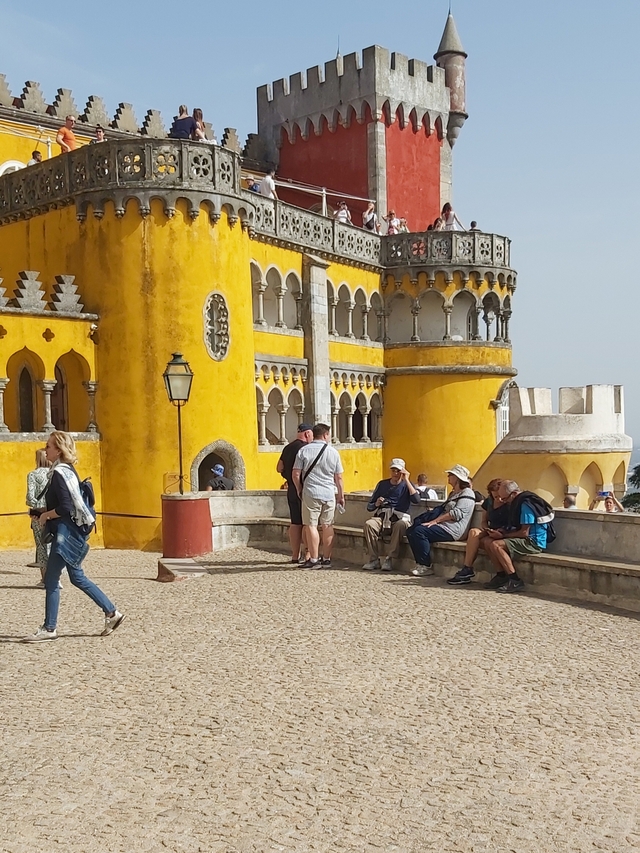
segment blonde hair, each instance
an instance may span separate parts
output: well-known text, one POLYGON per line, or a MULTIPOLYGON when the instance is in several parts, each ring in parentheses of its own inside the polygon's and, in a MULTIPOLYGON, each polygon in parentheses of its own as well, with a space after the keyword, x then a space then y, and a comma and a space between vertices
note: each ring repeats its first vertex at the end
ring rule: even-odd
POLYGON ((52 431, 49 436, 55 446, 60 452, 60 457, 61 461, 67 464, 73 465, 77 462, 77 458, 75 442, 70 433, 59 431, 52 431))
POLYGON ((46 456, 46 452, 43 448, 35 451, 36 468, 47 468, 51 467, 51 463, 49 461, 46 456))

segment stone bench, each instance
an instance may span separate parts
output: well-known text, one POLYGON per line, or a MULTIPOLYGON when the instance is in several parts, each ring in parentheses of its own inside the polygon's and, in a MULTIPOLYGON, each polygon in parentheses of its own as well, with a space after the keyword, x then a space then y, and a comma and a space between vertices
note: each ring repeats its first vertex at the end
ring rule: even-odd
MULTIPOLYGON (((640 612, 640 566, 629 563, 597 560, 586 557, 546 552, 516 562, 519 574, 532 591, 640 612)), ((270 546, 285 550, 288 545, 288 518, 264 518, 234 519, 219 517, 212 519, 214 552, 241 545, 270 546)), ((335 527, 334 557, 359 569, 367 559, 362 528, 337 523, 335 527)), ((433 547, 435 575, 442 578, 451 577, 464 563, 465 542, 435 543, 433 547)), ((409 574, 416 563, 406 540, 402 545, 400 558, 394 562, 394 570, 399 573, 409 574)), ((489 579, 494 570, 488 558, 481 553, 475 564, 476 577, 471 589, 489 579)))

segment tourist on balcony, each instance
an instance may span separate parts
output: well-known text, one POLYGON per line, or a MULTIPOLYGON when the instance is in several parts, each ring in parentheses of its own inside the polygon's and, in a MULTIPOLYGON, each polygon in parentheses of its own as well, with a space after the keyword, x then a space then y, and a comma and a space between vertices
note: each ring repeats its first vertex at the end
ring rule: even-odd
POLYGON ((442 218, 438 216, 434 222, 432 227, 429 229, 435 231, 440 231, 444 230, 444 222, 442 218))
POLYGON ((374 517, 367 519, 364 525, 364 537, 368 549, 369 561, 362 567, 366 571, 380 570, 392 571, 392 559, 399 557, 402 539, 411 522, 409 511, 411 504, 420 504, 420 492, 411 482, 404 460, 400 458, 393 458, 390 463, 391 477, 386 479, 379 481, 367 505, 367 510, 374 513, 374 517), (383 538, 387 532, 390 538, 388 553, 381 564, 380 557, 383 544, 383 538))
POLYGON ((475 221, 471 221, 470 226, 470 231, 480 231, 479 227, 478 229, 477 221, 473 220, 475 221))
POLYGON ((62 571, 66 566, 71 583, 85 593, 105 613, 105 624, 102 636, 108 635, 120 626, 125 617, 98 587, 86 577, 81 564, 89 549, 86 539, 87 531, 95 522, 95 515, 86 502, 83 496, 78 475, 74 467, 77 461, 75 442, 70 432, 53 431, 49 434, 45 450, 47 459, 52 465, 45 497, 46 509, 39 517, 40 524, 52 541, 45 574, 46 603, 44 624, 33 634, 24 638, 25 642, 55 640, 60 597, 59 582, 62 571))
POLYGON ((351 214, 349 210, 345 201, 340 201, 334 216, 337 221, 343 224, 350 224, 352 221, 351 214))
POLYGON ((463 567, 453 577, 448 579, 447 583, 451 585, 465 585, 470 583, 475 575, 473 566, 480 550, 485 550, 485 545, 489 540, 488 531, 506 527, 509 522, 509 505, 500 498, 499 489, 502 479, 492 479, 487 486, 488 497, 482 503, 482 515, 480 527, 471 529, 468 534, 463 567))
POLYGON ((454 211, 450 203, 446 203, 442 209, 441 216, 443 223, 443 230, 448 231, 462 231, 466 230, 454 211))
POLYGON ((433 575, 431 548, 432 542, 449 541, 458 541, 465 536, 475 508, 475 494, 470 485, 470 474, 468 469, 458 464, 447 470, 449 484, 452 490, 445 502, 434 509, 415 517, 413 524, 407 531, 407 537, 416 562, 412 575, 419 577, 433 575))
POLYGON ((98 144, 102 142, 106 141, 104 130, 101 125, 96 125, 95 138, 90 141, 90 144, 98 144))
POLYGON ((48 555, 48 546, 43 540, 43 532, 39 522, 39 518, 46 508, 46 502, 44 496, 47 488, 51 464, 47 459, 45 449, 38 449, 35 454, 36 468, 27 474, 27 486, 26 503, 29 508, 29 514, 36 548, 35 561, 28 564, 28 568, 40 568, 41 580, 38 586, 44 587, 44 577, 48 555))
POLYGON ((75 117, 71 115, 68 115, 65 120, 65 125, 60 128, 56 136, 56 141, 60 147, 62 154, 75 150, 77 147, 77 141, 73 132, 73 128, 75 124, 75 117))
POLYGON ((422 498, 429 500, 438 500, 437 492, 433 489, 428 486, 428 479, 426 473, 420 473, 417 478, 417 489, 420 493, 422 498))
POLYGON ((400 219, 396 215, 394 210, 389 210, 387 216, 382 217, 387 224, 387 235, 394 235, 399 233, 400 227, 400 219))
POLYGON ((609 513, 613 513, 624 512, 625 510, 621 503, 618 501, 613 492, 607 492, 599 492, 591 503, 590 502, 589 510, 603 512, 598 506, 600 503, 604 503, 604 512, 609 513))
POLYGON ((308 423, 302 423, 298 426, 296 438, 284 448, 277 464, 276 469, 286 481, 287 495, 290 517, 289 539, 292 553, 291 563, 305 563, 307 554, 302 554, 303 538, 302 506, 300 497, 293 480, 293 467, 299 450, 307 444, 313 441, 313 425, 308 423))
POLYGON ((259 185, 259 193, 267 198, 278 199, 274 177, 274 168, 269 168, 259 185))
POLYGON ((198 108, 194 108, 193 113, 193 117, 196 126, 192 136, 193 141, 199 141, 215 143, 215 140, 210 140, 207 138, 202 109, 198 108))
POLYGON ((501 501, 511 507, 507 525, 497 530, 488 530, 484 549, 497 570, 496 575, 484 586, 502 593, 516 593, 524 590, 525 584, 518 575, 513 563, 514 559, 522 558, 526 559, 543 551, 547 547, 549 523, 553 520, 554 514, 552 509, 544 499, 532 492, 523 492, 515 481, 502 480, 498 493, 501 501))
POLYGON ((193 139, 196 129, 196 122, 194 118, 190 116, 186 105, 179 105, 179 116, 175 118, 169 133, 169 138, 176 139, 181 139, 188 140, 193 139))
POLYGON ((330 444, 330 426, 320 423, 313 426, 313 441, 298 451, 293 467, 292 478, 302 502, 302 519, 305 529, 306 541, 309 557, 301 568, 309 569, 330 568, 334 536, 333 525, 336 503, 344 508, 343 468, 339 454, 330 444), (322 528, 323 559, 319 558, 320 535, 318 528, 322 528))
POLYGON ((406 218, 400 218, 399 222, 399 226, 398 229, 399 233, 409 233, 409 229, 408 225, 407 220, 406 218))
POLYGON ((576 499, 575 495, 571 494, 564 495, 562 506, 561 508, 571 510, 577 510, 576 499))
POLYGON ((374 202, 370 201, 362 216, 363 224, 364 228, 373 232, 374 233, 380 233, 380 228, 374 202))
POLYGON ((27 162, 27 166, 32 166, 42 162, 42 153, 35 149, 32 153, 31 159, 27 162))

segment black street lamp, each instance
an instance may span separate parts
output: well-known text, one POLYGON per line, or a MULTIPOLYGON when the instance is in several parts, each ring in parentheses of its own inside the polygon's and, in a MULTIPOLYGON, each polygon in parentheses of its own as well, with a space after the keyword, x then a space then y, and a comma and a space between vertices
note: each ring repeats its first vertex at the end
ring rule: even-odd
POLYGON ((163 377, 169 401, 177 407, 178 419, 179 463, 179 488, 180 494, 184 494, 184 485, 182 443, 181 408, 189 399, 193 375, 189 365, 184 359, 181 353, 173 353, 171 361, 167 365, 163 377))

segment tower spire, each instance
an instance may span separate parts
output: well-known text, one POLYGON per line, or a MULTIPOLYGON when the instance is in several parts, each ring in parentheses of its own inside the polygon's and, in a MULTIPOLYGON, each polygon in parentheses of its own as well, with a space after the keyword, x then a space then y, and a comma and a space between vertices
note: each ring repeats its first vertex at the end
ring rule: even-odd
POLYGON ((465 63, 467 56, 460 39, 452 12, 450 9, 438 50, 434 56, 437 65, 445 70, 445 82, 450 91, 450 111, 447 129, 447 138, 451 147, 453 147, 461 129, 468 116, 466 110, 466 90, 465 63))

